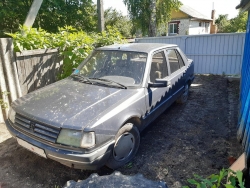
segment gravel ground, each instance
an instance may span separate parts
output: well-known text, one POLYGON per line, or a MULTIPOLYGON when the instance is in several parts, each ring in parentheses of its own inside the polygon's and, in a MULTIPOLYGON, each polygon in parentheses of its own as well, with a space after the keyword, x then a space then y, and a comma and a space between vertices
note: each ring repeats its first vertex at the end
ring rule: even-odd
MULTIPOLYGON (((230 165, 228 158, 232 156, 236 158, 242 153, 242 149, 236 138, 236 132, 238 105, 239 89, 239 81, 228 82, 227 79, 221 76, 209 75, 197 75, 195 80, 190 89, 189 101, 185 105, 174 104, 159 117, 145 130, 141 133, 141 143, 136 157, 127 165, 118 169, 123 175, 133 175, 139 173, 143 174, 147 178, 151 180, 157 181, 161 180, 166 182, 169 187, 180 187, 188 184, 186 180, 193 177, 193 174, 198 174, 205 177, 213 173, 218 173, 220 169, 229 167, 230 165)), ((33 187, 61 187, 69 180, 85 179, 94 171, 84 171, 71 169, 51 160, 42 158, 17 145, 16 140, 9 135, 4 124, 0 124, 0 188, 33 187)), ((100 170, 93 172, 103 175, 111 174, 113 171, 103 166, 100 170)))

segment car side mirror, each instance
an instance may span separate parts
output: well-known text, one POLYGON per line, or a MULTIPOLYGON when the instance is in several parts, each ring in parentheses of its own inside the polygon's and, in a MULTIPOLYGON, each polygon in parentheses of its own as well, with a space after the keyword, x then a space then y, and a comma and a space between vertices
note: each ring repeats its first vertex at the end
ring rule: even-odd
POLYGON ((150 87, 157 88, 163 87, 166 87, 170 85, 171 85, 170 81, 168 81, 164 79, 156 79, 154 83, 150 83, 152 82, 148 83, 149 88, 150 87))

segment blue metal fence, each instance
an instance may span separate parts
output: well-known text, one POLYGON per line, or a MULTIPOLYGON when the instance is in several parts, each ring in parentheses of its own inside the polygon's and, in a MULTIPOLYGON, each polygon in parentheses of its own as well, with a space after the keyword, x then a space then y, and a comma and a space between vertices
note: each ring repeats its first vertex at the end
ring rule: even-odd
POLYGON ((242 140, 242 144, 245 151, 247 155, 247 158, 250 159, 250 13, 249 11, 248 16, 247 30, 246 32, 245 43, 243 59, 242 65, 241 76, 241 87, 240 100, 239 121, 239 125, 237 135, 238 139, 242 140))

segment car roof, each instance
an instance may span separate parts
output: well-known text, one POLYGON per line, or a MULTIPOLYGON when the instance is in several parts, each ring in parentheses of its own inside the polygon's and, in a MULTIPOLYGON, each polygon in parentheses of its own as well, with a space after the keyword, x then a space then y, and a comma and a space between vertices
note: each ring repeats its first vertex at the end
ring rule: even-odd
POLYGON ((177 45, 176 44, 172 44, 154 43, 130 43, 126 44, 118 44, 107 46, 102 47, 95 49, 98 50, 113 50, 128 51, 143 52, 148 53, 152 51, 153 50, 161 49, 162 48, 173 47, 177 47, 177 45))

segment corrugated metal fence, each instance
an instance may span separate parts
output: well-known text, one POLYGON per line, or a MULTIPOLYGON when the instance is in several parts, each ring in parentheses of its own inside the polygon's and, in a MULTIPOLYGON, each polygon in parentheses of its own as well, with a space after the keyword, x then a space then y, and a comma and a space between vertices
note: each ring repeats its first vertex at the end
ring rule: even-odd
MULTIPOLYGON (((56 81, 57 74, 60 70, 62 66, 62 62, 57 49, 43 50, 36 50, 24 51, 21 53, 14 53, 12 39, 8 38, 0 38, 0 98, 4 99, 4 102, 6 102, 7 106, 10 106, 11 102, 17 98, 43 86, 47 85, 56 81), (7 91, 10 93, 7 95, 2 95, 1 93, 7 91)), ((0 122, 3 122, 6 117, 8 112, 8 108, 2 110, 0 107, 0 122)))
POLYGON ((177 44, 189 58, 193 59, 195 63, 195 73, 202 74, 217 74, 240 75, 241 71, 241 65, 244 47, 245 33, 234 33, 230 34, 224 34, 202 35, 197 35, 168 37, 140 38, 136 39, 136 42, 141 43, 162 43, 177 44))
POLYGON ((245 149, 247 156, 248 159, 250 159, 250 13, 249 11, 248 18, 247 31, 246 35, 244 52, 242 68, 241 77, 241 87, 240 102, 239 123, 238 131, 237 135, 239 140, 242 140, 242 144, 244 149, 245 149))

